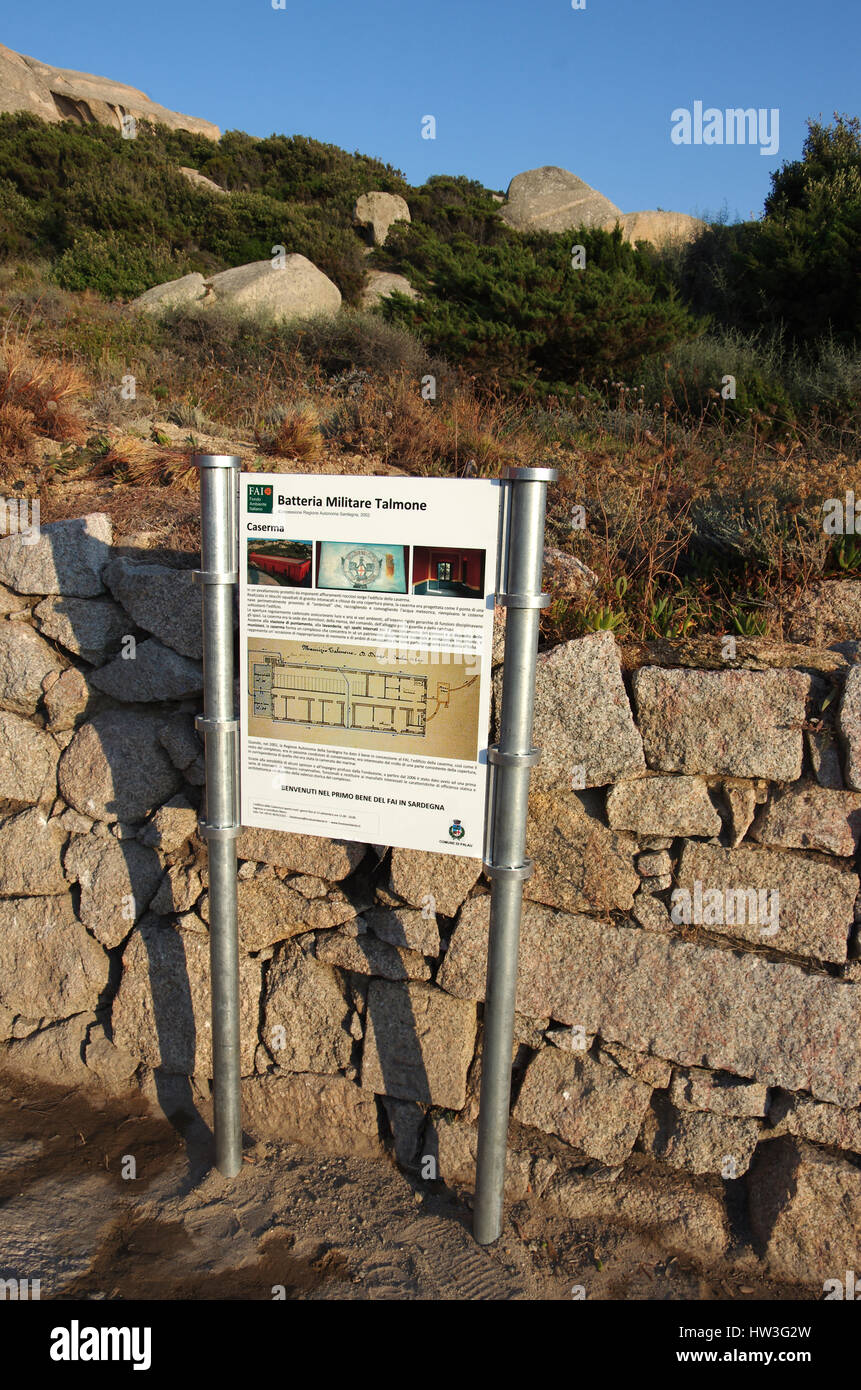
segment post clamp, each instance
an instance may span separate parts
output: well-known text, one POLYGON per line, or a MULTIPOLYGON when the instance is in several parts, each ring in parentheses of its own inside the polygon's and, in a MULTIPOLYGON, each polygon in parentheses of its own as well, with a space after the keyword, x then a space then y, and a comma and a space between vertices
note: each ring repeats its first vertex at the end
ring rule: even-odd
POLYGON ((497 607, 510 607, 524 609, 544 609, 551 603, 551 595, 544 593, 530 594, 495 593, 495 603, 497 607))
POLYGON ((531 768, 539 763, 541 755, 541 750, 534 747, 523 753, 503 751, 499 749, 498 745, 490 745, 487 751, 488 762, 496 766, 519 768, 531 768))
POLYGON ((203 820, 198 820, 198 832, 203 840, 235 840, 241 832, 241 825, 221 826, 210 825, 203 820))
POLYGON ((501 475, 503 479, 516 482, 552 482, 558 479, 558 470, 554 467, 521 467, 512 465, 505 468, 501 475))
POLYGON ((238 569, 223 571, 213 571, 194 569, 192 573, 193 582, 200 585, 213 584, 236 584, 239 578, 238 569))
POLYGON ((239 720, 235 718, 214 718, 199 714, 195 716, 195 727, 198 732, 205 734, 214 734, 224 732, 236 732, 239 728, 239 720))
POLYGON ((241 456, 194 454, 193 459, 200 469, 215 469, 219 468, 240 469, 241 465, 241 456))
POLYGON ((533 872, 533 859, 526 859, 523 864, 516 866, 507 866, 495 865, 487 861, 483 862, 483 870, 486 875, 493 880, 499 879, 513 881, 524 881, 530 878, 533 872))

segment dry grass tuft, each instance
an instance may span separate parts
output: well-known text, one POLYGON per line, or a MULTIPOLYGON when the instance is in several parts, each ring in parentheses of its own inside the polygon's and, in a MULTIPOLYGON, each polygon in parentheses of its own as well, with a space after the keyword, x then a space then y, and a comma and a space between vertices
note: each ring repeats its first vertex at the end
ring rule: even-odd
POLYGON ((87 424, 71 403, 91 389, 89 380, 81 370, 73 364, 49 355, 35 357, 29 344, 27 331, 22 332, 7 323, 0 346, 0 410, 3 414, 3 447, 21 461, 31 461, 33 454, 32 441, 35 436, 45 436, 59 441, 83 444, 87 437, 87 424))
POLYGON ((114 441, 109 452, 97 467, 99 471, 109 471, 126 484, 137 487, 167 487, 184 492, 196 491, 199 486, 199 471, 191 461, 193 453, 189 450, 159 448, 135 436, 122 436, 114 441))
POLYGON ((123 470, 129 480, 146 485, 151 481, 151 474, 157 467, 162 451, 137 435, 123 433, 115 436, 108 451, 101 461, 105 471, 112 472, 119 468, 123 470))
POLYGON ((200 470, 192 461, 192 454, 189 452, 165 461, 164 472, 164 480, 167 485, 179 491, 190 493, 198 493, 200 485, 200 470))
POLYGON ((8 463, 23 464, 32 464, 35 459, 35 421, 33 412, 9 400, 0 402, 0 451, 3 457, 4 466, 8 463))
POLYGON ((474 475, 492 474, 507 465, 533 460, 537 443, 515 407, 494 397, 479 398, 468 385, 454 391, 448 399, 433 403, 423 400, 417 382, 405 372, 376 382, 369 382, 361 392, 336 404, 326 426, 326 433, 341 444, 363 453, 379 455, 384 465, 397 467, 414 476, 428 476, 437 474, 474 475))
POLYGON ((255 441, 263 454, 313 464, 323 458, 325 450, 318 413, 309 402, 278 408, 270 413, 254 429, 255 441))

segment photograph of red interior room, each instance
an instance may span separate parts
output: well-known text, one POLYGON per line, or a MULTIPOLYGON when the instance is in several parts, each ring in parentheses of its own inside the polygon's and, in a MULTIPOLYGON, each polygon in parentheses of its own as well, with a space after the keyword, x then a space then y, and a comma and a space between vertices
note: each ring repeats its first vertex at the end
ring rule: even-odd
POLYGON ((413 550, 412 581, 412 592, 417 595, 436 596, 466 599, 484 599, 485 551, 478 549, 467 549, 442 546, 415 546, 413 550))
POLYGON ((312 584, 312 545, 311 541, 259 540, 248 539, 248 583, 297 588, 310 588, 312 584))

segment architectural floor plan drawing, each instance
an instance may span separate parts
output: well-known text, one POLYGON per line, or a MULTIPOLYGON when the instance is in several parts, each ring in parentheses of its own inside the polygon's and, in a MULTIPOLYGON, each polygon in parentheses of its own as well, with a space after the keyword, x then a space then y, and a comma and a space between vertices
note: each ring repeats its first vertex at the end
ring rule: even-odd
POLYGON ((464 653, 419 652, 274 638, 261 635, 248 639, 245 686, 249 737, 398 754, 404 757, 441 757, 472 760, 477 757, 480 675, 475 659, 464 653))
POLYGON ((348 729, 424 738, 427 720, 428 682, 426 677, 395 670, 372 670, 333 663, 321 664, 286 660, 280 655, 264 649, 249 648, 253 715, 279 724, 284 723, 323 729, 348 729))

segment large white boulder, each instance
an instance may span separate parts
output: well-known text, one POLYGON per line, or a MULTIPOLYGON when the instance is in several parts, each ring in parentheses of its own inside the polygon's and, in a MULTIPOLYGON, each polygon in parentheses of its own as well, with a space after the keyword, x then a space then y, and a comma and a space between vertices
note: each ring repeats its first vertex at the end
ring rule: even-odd
POLYGON ((607 219, 603 226, 605 230, 611 231, 618 219, 625 240, 633 244, 641 240, 650 242, 658 248, 671 244, 683 244, 694 240, 704 228, 705 222, 687 214, 660 210, 634 212, 607 219))
POLYGON ((357 200, 354 211, 354 221, 361 226, 370 226, 375 244, 380 245, 384 244, 391 225, 398 221, 411 222, 411 216, 407 202, 399 195, 377 191, 373 191, 362 195, 357 200))
POLYGON ((207 294, 206 282, 202 274, 195 272, 151 288, 132 301, 129 307, 146 312, 158 314, 170 308, 203 302, 207 294))
POLYGON ((299 253, 285 256, 283 262, 261 261, 235 267, 213 275, 208 280, 196 272, 149 289, 131 303, 130 308, 157 314, 178 306, 197 308, 228 307, 261 320, 287 320, 321 314, 334 317, 340 307, 341 295, 337 286, 309 260, 299 253))
POLYGON ((341 306, 341 294, 337 286, 307 258, 299 254, 286 255, 283 265, 266 260, 237 267, 216 274, 209 279, 212 293, 207 296, 207 304, 234 308, 255 317, 282 320, 318 315, 335 316, 341 306))
POLYGON ((368 280, 362 296, 362 308, 369 309, 375 307, 394 292, 401 293, 412 299, 416 299, 420 297, 410 284, 407 278, 400 274, 382 271, 369 271, 368 280))
POLYGON ((205 120, 177 113, 154 102, 144 93, 123 83, 85 73, 55 67, 0 45, 0 112, 30 112, 51 123, 70 119, 81 125, 99 123, 123 129, 123 116, 132 116, 138 120, 191 131, 213 140, 220 139, 220 128, 205 120))
POLYGON ((545 166, 516 175, 507 189, 507 200, 498 213, 513 230, 524 231, 544 230, 556 233, 580 226, 602 226, 611 218, 622 217, 621 209, 571 172, 556 166, 545 166))
POLYGON ((227 191, 199 171, 187 166, 179 166, 178 172, 190 183, 195 186, 219 195, 227 195, 227 191))

